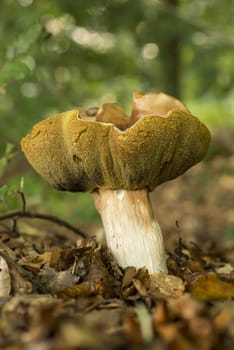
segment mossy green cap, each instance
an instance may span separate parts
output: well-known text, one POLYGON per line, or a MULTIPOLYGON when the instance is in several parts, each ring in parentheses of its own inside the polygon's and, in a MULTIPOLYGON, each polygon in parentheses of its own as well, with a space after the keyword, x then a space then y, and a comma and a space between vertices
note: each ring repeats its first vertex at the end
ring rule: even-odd
POLYGON ((148 187, 151 192, 158 185, 166 181, 171 180, 182 174, 188 169, 203 159, 207 151, 210 140, 210 134, 208 129, 198 118, 194 117, 180 101, 161 93, 153 93, 144 95, 135 93, 132 117, 128 119, 117 104, 107 104, 91 119, 88 114, 82 110, 70 110, 40 122, 34 126, 32 132, 22 140, 21 145, 26 157, 35 170, 53 186, 58 189, 74 192, 91 192, 98 188, 135 190, 148 187), (112 114, 116 125, 112 124, 112 114), (81 117, 83 112, 86 117, 81 117))

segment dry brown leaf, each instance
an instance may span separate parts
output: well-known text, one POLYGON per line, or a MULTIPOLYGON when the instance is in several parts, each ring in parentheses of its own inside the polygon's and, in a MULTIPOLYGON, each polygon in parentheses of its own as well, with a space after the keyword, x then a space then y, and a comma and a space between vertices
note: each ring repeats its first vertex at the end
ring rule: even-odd
POLYGON ((206 274, 200 274, 194 277, 188 284, 188 288, 196 299, 209 301, 214 300, 223 300, 229 298, 234 298, 234 281, 233 279, 229 281, 221 279, 217 274, 213 273, 208 273, 206 274))
POLYGON ((150 278, 150 276, 147 269, 144 267, 137 270, 136 269, 135 267, 128 267, 125 271, 122 282, 122 295, 124 299, 132 300, 136 300, 142 297, 145 298, 143 297, 149 296, 150 278))
POLYGON ((63 271, 57 271, 47 265, 45 265, 40 271, 39 275, 41 278, 43 284, 46 285, 48 290, 52 293, 53 293, 72 287, 76 283, 79 281, 80 277, 76 275, 72 274, 72 272, 70 269, 63 271))
POLYGON ((227 263, 222 266, 216 268, 215 271, 219 274, 228 274, 234 271, 234 269, 232 265, 228 263, 227 263))
POLYGON ((173 299, 168 300, 167 307, 169 309, 170 317, 181 318, 181 319, 190 320, 199 315, 201 314, 204 307, 202 303, 194 299, 189 293, 184 293, 181 297, 173 299))
POLYGON ((124 275, 122 281, 122 288, 125 288, 131 285, 132 281, 132 279, 136 276, 137 272, 137 271, 135 267, 127 267, 124 273, 124 275))
POLYGON ((178 329, 178 324, 172 323, 166 323, 168 324, 164 324, 157 327, 156 330, 162 337, 167 343, 169 343, 173 342, 177 338, 179 334, 178 329))
POLYGON ((197 343, 201 345, 203 347, 206 342, 208 346, 204 348, 208 348, 208 347, 211 342, 212 337, 214 341, 215 331, 213 323, 206 317, 202 316, 198 316, 191 319, 190 320, 188 324, 189 324, 189 333, 196 338, 197 338, 197 343))
POLYGON ((219 332, 222 334, 227 334, 234 339, 234 304, 233 300, 229 299, 226 300, 218 301, 213 302, 212 312, 214 316, 214 323, 217 330, 219 332))
POLYGON ((54 248, 53 246, 50 256, 50 260, 46 262, 49 263, 51 268, 56 268, 58 266, 60 258, 61 258, 62 250, 60 247, 55 246, 54 248))
POLYGON ((123 315, 122 320, 122 329, 124 333, 129 339, 133 344, 137 344, 137 345, 141 344, 143 340, 142 336, 141 329, 140 325, 135 313, 131 310, 127 310, 123 315))
POLYGON ((184 293, 185 287, 184 282, 179 278, 178 277, 162 273, 156 273, 150 275, 150 290, 152 294, 160 292, 162 294, 168 297, 172 297, 176 298, 180 296, 184 293))
POLYGON ((60 303, 61 302, 54 298, 50 295, 45 295, 34 294, 30 295, 20 295, 14 296, 5 303, 2 308, 2 316, 6 317, 8 314, 15 315, 14 313, 17 309, 23 305, 26 306, 30 306, 28 305, 34 306, 40 308, 41 306, 45 306, 50 304, 54 305, 55 303, 56 305, 60 303))
POLYGON ((147 286, 140 280, 136 278, 133 278, 132 282, 134 287, 135 287, 139 295, 143 297, 148 295, 149 294, 147 286))
POLYGON ((101 251, 102 259, 106 267, 111 274, 115 279, 119 281, 122 279, 123 275, 122 269, 119 266, 113 257, 113 256, 109 250, 110 249, 102 249, 101 251))
POLYGON ((93 283, 94 282, 82 282, 82 283, 74 285, 74 286, 67 288, 64 289, 57 292, 56 293, 57 296, 62 297, 67 297, 72 298, 77 297, 81 295, 85 296, 89 296, 103 293, 103 285, 97 282, 93 283))
POLYGON ((93 250, 97 247, 97 244, 95 240, 91 238, 84 239, 82 238, 83 239, 79 239, 76 241, 76 245, 78 249, 87 248, 89 248, 93 250))
POLYGON ((23 277, 14 265, 11 265, 10 267, 10 271, 12 286, 12 292, 14 295, 17 294, 28 294, 32 292, 32 283, 29 281, 24 277, 23 277))
POLYGON ((216 327, 220 330, 224 330, 234 321, 230 312, 226 309, 224 309, 215 317, 214 322, 216 327))
POLYGON ((166 301, 162 299, 163 300, 159 300, 156 307, 152 310, 152 317, 153 323, 155 330, 156 330, 158 326, 167 322, 169 318, 169 313, 168 306, 166 301))
POLYGON ((55 349, 59 350, 70 349, 97 349, 97 350, 101 348, 100 338, 98 332, 97 332, 90 328, 86 327, 82 325, 76 324, 72 322, 67 321, 62 324, 61 330, 58 336, 55 341, 55 349))
POLYGON ((32 263, 39 264, 41 266, 45 264, 49 264, 51 260, 51 257, 52 253, 47 251, 43 253, 36 256, 32 259, 32 263))
POLYGON ((22 258, 17 262, 27 270, 32 272, 36 274, 39 273, 43 265, 48 264, 50 261, 51 256, 51 252, 44 252, 44 253, 36 255, 35 254, 32 256, 26 256, 22 258))
POLYGON ((97 283, 101 285, 102 285, 103 295, 107 298, 111 298, 115 296, 116 294, 115 289, 117 289, 119 284, 110 274, 106 267, 103 263, 100 256, 98 254, 96 251, 90 259, 90 266, 89 266, 87 275, 84 277, 84 281, 90 281, 93 283, 97 283))

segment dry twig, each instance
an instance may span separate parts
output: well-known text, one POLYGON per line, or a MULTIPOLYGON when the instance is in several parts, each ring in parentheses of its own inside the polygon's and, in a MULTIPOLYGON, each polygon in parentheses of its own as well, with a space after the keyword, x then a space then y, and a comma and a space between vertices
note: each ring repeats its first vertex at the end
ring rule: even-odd
MULTIPOLYGON (((66 228, 76 234, 74 235, 69 235, 69 238, 74 241, 78 240, 77 239, 77 234, 78 235, 82 237, 83 238, 88 238, 89 236, 85 233, 81 231, 77 228, 73 226, 65 221, 60 219, 57 217, 52 215, 39 213, 35 213, 28 211, 17 210, 15 211, 8 212, 2 215, 0 215, 0 221, 8 220, 9 219, 13 219, 15 223, 16 218, 17 219, 24 218, 33 219, 37 219, 49 221, 54 223, 65 228, 66 228)), ((62 236, 61 232, 58 232, 57 235, 62 236)))

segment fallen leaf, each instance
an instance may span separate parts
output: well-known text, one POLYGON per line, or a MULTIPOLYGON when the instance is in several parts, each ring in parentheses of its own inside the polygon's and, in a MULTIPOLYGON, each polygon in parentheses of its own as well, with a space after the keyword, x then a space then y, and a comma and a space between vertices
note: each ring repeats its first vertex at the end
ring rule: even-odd
POLYGON ((168 300, 167 305, 167 310, 171 311, 170 312, 170 317, 178 318, 178 317, 185 320, 190 320, 196 317, 201 314, 204 308, 204 305, 199 301, 193 298, 189 293, 184 293, 181 297, 168 300))
POLYGON ((36 255, 24 257, 17 262, 27 270, 37 274, 38 273, 39 273, 42 266, 46 264, 49 264, 51 257, 51 252, 44 252, 44 253, 36 255))
POLYGON ((137 345, 141 344, 143 339, 142 336, 141 329, 138 318, 133 310, 129 310, 124 313, 122 319, 122 328, 124 333, 129 339, 132 343, 137 345))
POLYGON ((50 259, 45 262, 49 263, 51 268, 56 268, 58 266, 60 258, 61 258, 62 250, 60 247, 55 246, 54 248, 53 246, 50 256, 47 258, 50 259))
POLYGON ((10 265, 9 267, 10 271, 12 286, 12 291, 13 295, 18 294, 28 294, 32 292, 32 283, 29 281, 24 277, 23 277, 14 265, 10 265))
POLYGON ((147 286, 140 280, 136 278, 133 278, 132 282, 133 284, 140 296, 144 297, 148 295, 149 294, 147 286))
POLYGON ((127 267, 124 273, 124 275, 122 281, 122 288, 125 288, 131 285, 132 281, 132 279, 136 276, 137 272, 137 269, 134 267, 127 267))
POLYGON ((90 282, 82 282, 82 283, 74 285, 74 286, 67 288, 64 289, 57 292, 56 293, 57 296, 62 297, 67 297, 72 298, 80 296, 80 295, 89 296, 103 293, 103 285, 97 282, 96 283, 90 282))
POLYGON ((62 325, 60 332, 58 336, 55 340, 55 349, 82 349, 101 349, 100 338, 98 332, 92 329, 70 321, 65 321, 62 325))
POLYGON ((152 311, 152 317, 153 323, 155 330, 156 330, 158 326, 167 322, 169 318, 169 314, 168 305, 166 301, 162 299, 163 300, 159 300, 156 306, 152 311))
POLYGON ((219 274, 228 274, 232 272, 233 270, 234 272, 234 269, 232 265, 227 263, 222 266, 215 269, 215 271, 219 274))
POLYGON ((215 317, 214 321, 217 328, 221 330, 224 330, 231 324, 232 320, 232 316, 230 312, 226 309, 224 309, 215 317))
POLYGON ((144 267, 137 270, 136 269, 135 267, 128 267, 125 271, 122 282, 122 294, 123 298, 130 300, 136 300, 142 297, 145 297, 149 295, 150 280, 150 276, 147 269, 144 267))
POLYGON ((68 269, 64 271, 57 271, 46 264, 40 271, 40 273, 38 274, 41 278, 42 283, 46 285, 48 289, 51 293, 55 293, 59 291, 63 290, 67 288, 70 288, 78 282, 80 278, 79 276, 72 274, 72 270, 68 269))
POLYGON ((188 289, 193 295, 196 299, 209 301, 214 300, 223 300, 229 298, 234 298, 234 280, 227 281, 222 280, 217 274, 213 273, 208 273, 206 274, 200 274, 194 277, 188 284, 188 289))
POLYGON ((228 332, 233 338, 234 336, 234 304, 232 300, 227 300, 223 301, 217 302, 214 305, 214 309, 213 311, 216 316, 215 315, 214 322, 215 324, 217 329, 223 332, 228 332))
POLYGON ((90 266, 89 266, 87 275, 84 277, 84 281, 91 281, 91 282, 100 284, 102 291, 103 295, 107 298, 111 298, 115 296, 116 296, 116 289, 118 289, 119 282, 114 279, 106 268, 106 267, 103 263, 100 256, 99 256, 98 252, 95 252, 90 260, 90 266))
POLYGON ((155 273, 150 275, 150 280, 151 284, 150 285, 150 289, 151 293, 157 293, 158 291, 162 294, 168 297, 174 297, 176 298, 180 296, 184 293, 185 287, 184 282, 179 278, 175 276, 166 274, 164 273, 155 273))

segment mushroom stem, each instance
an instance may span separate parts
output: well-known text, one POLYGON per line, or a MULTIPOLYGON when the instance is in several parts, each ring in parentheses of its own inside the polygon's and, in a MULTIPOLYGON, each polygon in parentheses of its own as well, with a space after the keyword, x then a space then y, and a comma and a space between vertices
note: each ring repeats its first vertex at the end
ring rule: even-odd
POLYGON ((150 273, 162 272, 167 273, 166 258, 163 239, 160 227, 154 218, 151 203, 150 203, 148 190, 144 189, 132 191, 126 190, 114 190, 100 189, 93 193, 96 207, 101 216, 106 236, 107 244, 117 262, 121 267, 134 266, 137 268, 146 267, 150 273))

